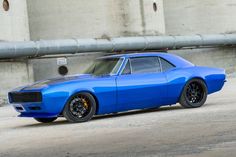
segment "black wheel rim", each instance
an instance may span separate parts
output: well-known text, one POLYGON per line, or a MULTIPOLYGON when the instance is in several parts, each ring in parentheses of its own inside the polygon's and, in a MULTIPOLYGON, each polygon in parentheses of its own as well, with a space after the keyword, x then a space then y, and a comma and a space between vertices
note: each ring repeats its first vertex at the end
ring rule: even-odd
POLYGON ((190 103, 195 104, 200 103, 203 99, 204 95, 204 91, 202 87, 199 83, 195 82, 190 83, 187 87, 186 94, 186 96, 187 98, 190 103))
POLYGON ((69 106, 69 110, 72 115, 77 118, 82 118, 86 117, 89 113, 91 109, 91 107, 89 99, 87 97, 82 95, 77 95, 79 96, 75 96, 70 102, 69 106))

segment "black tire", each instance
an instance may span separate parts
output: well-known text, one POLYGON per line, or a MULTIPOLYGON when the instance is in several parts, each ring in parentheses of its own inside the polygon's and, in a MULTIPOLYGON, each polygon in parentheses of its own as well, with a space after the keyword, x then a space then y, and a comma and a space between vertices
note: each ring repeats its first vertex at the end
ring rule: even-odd
POLYGON ((185 86, 182 92, 179 103, 185 108, 194 108, 201 107, 205 102, 206 101, 208 92, 205 82, 200 79, 193 79, 189 81, 188 81, 185 86))
POLYGON ((76 123, 85 122, 90 120, 94 115, 96 111, 96 102, 94 98, 91 94, 83 92, 84 93, 78 93, 72 96, 69 100, 65 106, 63 111, 63 115, 69 122, 76 123))
POLYGON ((37 121, 43 123, 50 123, 56 120, 58 118, 56 117, 52 118, 33 118, 37 121))

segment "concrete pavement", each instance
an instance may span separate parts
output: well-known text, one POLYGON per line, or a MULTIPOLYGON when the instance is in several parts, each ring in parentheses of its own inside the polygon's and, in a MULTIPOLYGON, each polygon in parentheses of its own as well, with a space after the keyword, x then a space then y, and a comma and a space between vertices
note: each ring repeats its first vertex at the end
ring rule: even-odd
POLYGON ((40 124, 32 119, 24 118, 17 118, 16 113, 10 106, 0 107, 0 157, 23 157, 39 156, 43 157, 50 156, 64 157, 77 156, 131 156, 166 156, 203 157, 207 156, 222 157, 230 157, 235 156, 236 152, 236 79, 229 79, 224 88, 221 92, 209 96, 207 102, 203 107, 195 109, 183 109, 178 105, 170 107, 165 107, 155 110, 138 111, 111 116, 98 117, 86 123, 74 124, 69 123, 62 118, 51 124, 40 124))

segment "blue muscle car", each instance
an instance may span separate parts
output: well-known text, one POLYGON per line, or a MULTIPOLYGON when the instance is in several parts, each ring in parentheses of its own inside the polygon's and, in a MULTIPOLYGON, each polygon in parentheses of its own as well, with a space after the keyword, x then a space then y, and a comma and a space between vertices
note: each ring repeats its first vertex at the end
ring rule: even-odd
POLYGON ((64 116, 69 122, 84 122, 89 120, 95 115, 114 113, 131 110, 153 108, 157 108, 161 106, 179 103, 186 108, 194 108, 202 106, 207 99, 207 95, 221 90, 225 81, 225 70, 216 68, 196 66, 182 58, 178 56, 166 53, 135 53, 131 54, 125 54, 102 57, 95 60, 93 65, 89 68, 83 74, 58 78, 41 81, 29 86, 19 88, 9 92, 9 101, 20 114, 19 117, 32 117, 41 122, 46 123, 54 121, 57 117, 64 116))

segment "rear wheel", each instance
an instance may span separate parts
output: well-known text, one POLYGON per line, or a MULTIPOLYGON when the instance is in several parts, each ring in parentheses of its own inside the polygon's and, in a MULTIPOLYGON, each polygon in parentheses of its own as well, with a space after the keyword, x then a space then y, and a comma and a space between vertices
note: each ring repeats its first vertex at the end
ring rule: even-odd
POLYGON ((56 120, 58 118, 56 117, 54 118, 33 118, 37 121, 43 123, 50 123, 56 120))
POLYGON ((63 111, 63 116, 70 122, 76 123, 79 122, 85 122, 91 119, 94 115, 96 111, 96 102, 94 98, 91 94, 87 93, 78 93, 71 97, 67 104, 66 105, 63 111))
POLYGON ((207 88, 204 82, 205 81, 203 81, 199 79, 193 79, 188 82, 187 83, 184 88, 182 94, 181 93, 180 104, 185 108, 194 108, 201 107, 205 102, 207 98, 207 92, 208 94, 207 88))

